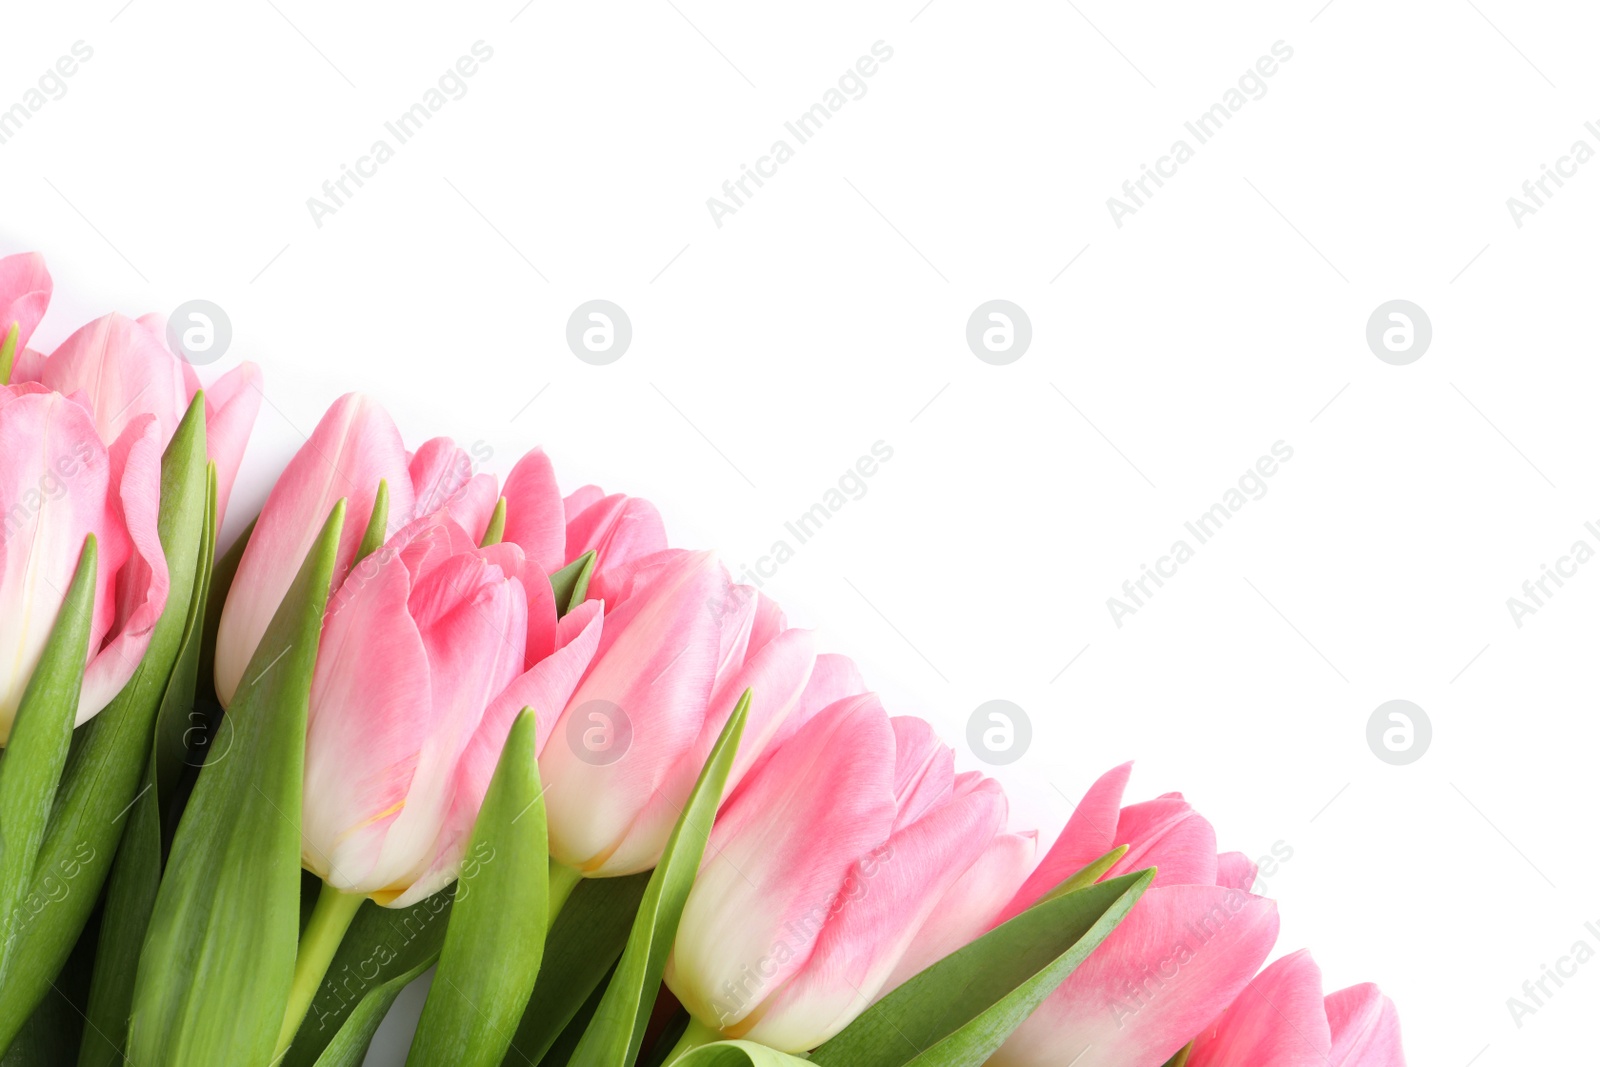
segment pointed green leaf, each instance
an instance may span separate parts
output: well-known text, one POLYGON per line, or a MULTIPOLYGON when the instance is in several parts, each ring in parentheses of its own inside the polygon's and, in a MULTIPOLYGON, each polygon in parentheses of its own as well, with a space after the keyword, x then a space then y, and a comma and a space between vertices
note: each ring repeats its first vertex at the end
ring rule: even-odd
POLYGON ((1044 895, 1037 903, 1048 901, 1097 883, 1129 851, 1129 846, 1121 845, 1084 867, 1044 895))
POLYGON ((400 993, 433 964, 431 960, 417 964, 393 977, 372 987, 355 1003, 344 1024, 333 1036, 314 1063, 316 1067, 359 1067, 365 1060, 368 1049, 383 1019, 400 993))
POLYGON ((19 340, 19 323, 13 322, 9 327, 0 343, 0 386, 9 385, 19 340))
MULTIPOLYGON (((669 1058, 667 1062, 672 1067, 805 1067, 809 1061, 803 1058, 776 1051, 765 1046, 746 1041, 725 1041, 702 1046, 676 1059, 669 1058)), ((976 1059, 969 1062, 976 1065, 982 1062, 976 1059)), ((858 1067, 870 1067, 865 1062, 858 1067)))
POLYGON ((550 1049, 539 1062, 539 1067, 566 1067, 579 1061, 574 1060, 577 1049, 595 1013, 598 1009, 615 971, 614 967, 604 981, 596 987, 550 1049))
POLYGON ((679 818, 650 881, 620 963, 603 1000, 574 1057, 586 1067, 629 1067, 638 1054, 683 910, 697 874, 748 715, 751 693, 746 690, 722 731, 679 818))
POLYGON ((86 1016, 87 1022, 78 1067, 115 1067, 122 1063, 138 958, 157 893, 164 862, 164 843, 169 840, 176 820, 172 800, 191 729, 202 628, 215 547, 216 493, 215 465, 209 465, 204 528, 197 559, 197 573, 179 653, 157 715, 154 740, 140 793, 126 816, 127 826, 119 843, 106 895, 86 1016))
MULTIPOLYGON (((214 669, 216 654, 216 640, 222 612, 251 536, 259 519, 259 515, 250 521, 225 552, 215 560, 205 609, 197 692, 203 701, 215 702, 214 669)), ((216 534, 220 541, 220 528, 216 534)))
POLYGON ((1167 1063, 1164 1067, 1185 1067, 1189 1059, 1194 1047, 1194 1042, 1192 1041, 1176 1053, 1167 1063))
POLYGON ((177 831, 139 960, 126 1057, 134 1064, 199 1065, 269 1062, 292 982, 299 912, 302 783, 306 722, 312 673, 345 511, 343 500, 333 510, 255 652, 227 714, 233 728, 231 749, 211 751, 177 831))
POLYGON ((195 580, 207 498, 204 397, 197 393, 163 455, 158 529, 170 580, 168 602, 153 631, 146 653, 126 686, 110 704, 75 732, 28 896, 49 904, 28 909, 15 958, 0 984, 0 1048, 7 1045, 48 990, 71 950, 101 893, 148 759, 154 720, 186 627, 195 580))
POLYGON ((489 522, 484 536, 480 543, 480 547, 487 547, 500 543, 503 538, 507 509, 506 499, 502 496, 498 500, 489 522))
POLYGON ((93 619, 98 559, 97 540, 91 533, 81 547, 78 565, 37 663, 24 690, 5 749, 0 750, 0 974, 10 965, 27 905, 24 899, 35 872, 36 863, 72 736, 93 619))
POLYGON ((549 576, 554 593, 558 614, 563 616, 583 602, 586 596, 588 584, 592 575, 597 557, 596 552, 592 550, 549 576))
POLYGON ((358 562, 369 556, 384 543, 387 533, 387 520, 389 505, 389 492, 386 479, 380 479, 369 521, 352 562, 358 562))
POLYGON ((463 859, 458 890, 432 986, 420 1018, 406 1064, 415 1066, 448 1065, 495 1067, 505 1055, 533 989, 540 966, 547 928, 549 858, 544 807, 537 762, 535 713, 524 708, 509 732, 463 859))
MULTIPOLYGON (((1042 902, 911 978, 864 1012, 857 1020, 810 1055, 812 1063, 833 1067, 962 1067, 985 1062, 1010 1034, 1093 951, 1127 914, 1155 876, 1154 869, 1145 869, 1042 902)), ((694 1067, 717 1061, 694 1059, 694 1067)))
POLYGON ((641 873, 621 878, 582 879, 550 929, 538 980, 504 1063, 508 1067, 521 1067, 540 1063, 597 988, 622 953, 651 874, 641 873))

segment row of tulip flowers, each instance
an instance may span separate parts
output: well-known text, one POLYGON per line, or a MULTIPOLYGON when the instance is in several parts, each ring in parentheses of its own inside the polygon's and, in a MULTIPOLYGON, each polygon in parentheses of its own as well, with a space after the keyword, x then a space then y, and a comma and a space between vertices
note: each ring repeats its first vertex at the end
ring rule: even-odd
POLYGON ((286 468, 239 544, 218 557, 215 539, 261 398, 259 370, 246 363, 203 390, 190 366, 167 350, 160 321, 111 315, 84 326, 47 356, 28 347, 52 291, 40 256, 0 258, 0 743, 0 1045, 25 1064, 358 1064, 401 988, 436 967, 408 1064, 823 1065, 1385 1066, 1404 1063, 1395 1008, 1372 984, 1324 995, 1318 966, 1302 951, 1271 963, 1279 920, 1245 855, 1217 852, 1215 830, 1176 793, 1123 806, 1128 764, 1098 779, 1043 856, 1035 834, 1011 830, 1000 784, 954 768, 954 754, 921 718, 889 715, 848 657, 820 652, 766 595, 732 582, 714 554, 671 548, 653 505, 587 485, 564 497, 543 451, 525 454, 501 484, 446 438, 409 450, 386 412, 358 394, 337 400, 286 468))

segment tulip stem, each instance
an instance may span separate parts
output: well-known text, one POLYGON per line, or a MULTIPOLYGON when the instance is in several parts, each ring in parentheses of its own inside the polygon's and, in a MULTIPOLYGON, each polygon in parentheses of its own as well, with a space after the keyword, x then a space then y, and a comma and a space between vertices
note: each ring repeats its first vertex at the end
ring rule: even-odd
POLYGON ((348 927, 366 897, 362 895, 342 892, 324 882, 311 916, 299 943, 292 986, 274 1056, 275 1063, 289 1047, 307 1012, 348 927))
POLYGON ((578 870, 560 863, 552 857, 550 861, 548 880, 548 923, 547 930, 552 927, 571 894, 584 877, 578 870))
POLYGON ((673 1063, 696 1048, 721 1039, 720 1033, 691 1016, 686 1030, 676 1045, 663 1061, 664 1067, 673 1063))

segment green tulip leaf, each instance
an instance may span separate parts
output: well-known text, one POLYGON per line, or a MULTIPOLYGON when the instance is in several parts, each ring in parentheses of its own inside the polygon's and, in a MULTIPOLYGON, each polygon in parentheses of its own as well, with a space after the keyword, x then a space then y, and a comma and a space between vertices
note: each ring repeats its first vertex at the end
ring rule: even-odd
POLYGON ((65 764, 75 722, 93 618, 98 560, 97 539, 90 533, 82 546, 75 572, 20 701, 5 748, 0 751, 0 975, 8 968, 18 943, 19 929, 31 903, 24 900, 32 881, 61 773, 65 764))
POLYGON ((233 728, 231 748, 211 750, 177 830, 138 964, 126 1058, 133 1064, 203 1065, 270 1062, 293 978, 300 903, 301 810, 305 735, 312 674, 345 512, 343 500, 335 506, 250 661, 226 715, 233 728))
POLYGON ((644 873, 618 878, 582 879, 550 927, 538 980, 511 1046, 502 1063, 507 1067, 522 1067, 543 1062, 565 1030, 572 1024, 623 952, 651 874, 644 873))
POLYGON ((598 554, 592 550, 550 575, 550 580, 554 593, 558 614, 564 616, 584 601, 598 554))
POLYGON ((534 712, 524 709, 512 726, 480 810, 460 870, 458 889, 436 971, 407 1059, 408 1067, 495 1067, 510 1045, 539 973, 548 924, 550 867, 544 806, 537 762, 537 733, 534 712))
POLYGON ((1155 877, 1155 869, 1146 869, 1043 901, 923 971, 889 993, 811 1055, 811 1062, 828 1067, 965 1067, 985 1062, 1025 1018, 1072 973, 1123 919, 1155 877))
POLYGON ((43 843, 39 851, 28 899, 42 902, 25 916, 15 956, 0 985, 0 1049, 9 1045, 63 967, 100 896, 146 769, 156 717, 187 627, 206 520, 208 477, 203 393, 196 395, 163 455, 158 530, 169 575, 168 600, 143 657, 129 682, 107 707, 75 731, 43 843))
POLYGON ((343 1025, 332 1037, 314 1063, 314 1067, 361 1067, 374 1036, 385 1016, 405 987, 424 973, 433 964, 430 960, 418 964, 370 988, 354 1005, 343 1025))
POLYGON ((498 544, 502 541, 507 512, 507 502, 503 496, 498 499, 479 547, 486 547, 498 544))
POLYGON ((19 341, 20 332, 18 323, 14 322, 6 329, 3 339, 0 339, 0 386, 9 385, 14 366, 15 356, 19 341))
POLYGON ((380 479, 367 526, 352 562, 352 566, 365 559, 383 545, 387 535, 387 522, 389 506, 389 492, 386 479, 380 479))
POLYGON ((752 694, 746 690, 719 736, 682 811, 651 878, 621 960, 602 1001, 577 1050, 574 1060, 588 1067, 629 1067, 637 1058, 688 896, 697 876, 747 718, 752 694))

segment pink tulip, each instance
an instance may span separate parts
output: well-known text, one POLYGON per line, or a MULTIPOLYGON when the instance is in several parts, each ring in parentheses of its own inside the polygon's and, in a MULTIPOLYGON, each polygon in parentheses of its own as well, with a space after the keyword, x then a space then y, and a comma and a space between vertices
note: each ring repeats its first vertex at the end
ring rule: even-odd
POLYGON ((1197 1037, 1189 1061, 1190 1067, 1229 1067, 1236 1064, 1271 1064, 1275 1067, 1405 1067, 1398 1018, 1393 1003, 1371 983, 1347 988, 1323 998, 1320 970, 1304 949, 1279 959, 1256 976, 1222 1016, 1197 1037))
POLYGON ((38 253, 25 253, 0 258, 0 341, 4 340, 12 326, 19 330, 14 352, 19 360, 27 350, 27 344, 45 312, 52 292, 53 284, 42 255, 38 253))
MULTIPOLYGON (((1155 866, 1159 875, 1128 916, 1011 1037, 989 1062, 997 1067, 1042 1067, 1070 1061, 1081 1067, 1159 1067, 1219 1015, 1251 978, 1275 943, 1278 926, 1275 904, 1247 892, 1255 879, 1255 866, 1238 854, 1216 855, 1214 829, 1175 793, 1123 808, 1120 801, 1132 765, 1123 765, 1107 773, 1091 787, 1046 857, 1026 880, 1019 877, 1021 845, 998 838, 990 842, 989 866, 975 876, 996 900, 1010 900, 984 918, 982 908, 961 897, 941 908, 918 935, 917 962, 924 966, 1030 906, 1062 881, 1121 844, 1130 848, 1107 876, 1155 866)), ((916 973, 902 967, 897 982, 916 973)))
POLYGON ((952 752, 937 741, 927 723, 908 718, 890 720, 874 696, 856 695, 837 701, 817 714, 767 760, 730 801, 713 830, 704 863, 684 911, 665 979, 707 1036, 743 1037, 792 1053, 813 1048, 842 1029, 874 1001, 942 896, 981 855, 1007 815, 999 785, 976 774, 954 775, 952 752))
POLYGON ((303 820, 303 863, 335 889, 406 908, 451 882, 504 741, 516 716, 525 705, 538 712, 563 706, 589 663, 602 632, 599 605, 585 605, 558 623, 548 577, 511 543, 482 548, 444 509, 414 521, 354 569, 330 602, 314 675, 307 731, 303 820))
POLYGON ((588 586, 588 598, 603 600, 614 609, 618 605, 635 568, 641 561, 668 548, 660 512, 649 501, 618 494, 607 496, 598 486, 581 487, 565 499, 565 560, 570 563, 592 550, 598 555, 588 586))
POLYGON ((109 447, 101 440, 90 412, 81 404, 37 384, 0 388, 0 507, 3 511, 0 555, 0 745, 7 739, 24 690, 62 605, 87 535, 94 534, 98 543, 97 585, 90 643, 76 721, 81 724, 104 708, 129 681, 149 644, 151 632, 166 604, 170 580, 157 531, 162 441, 155 419, 148 414, 130 421, 109 447))
MULTIPOLYGON (((48 357, 30 351, 19 358, 12 380, 36 382, 64 395, 79 396, 92 413, 102 441, 115 441, 132 421, 145 416, 154 416, 162 443, 169 441, 201 385, 191 365, 171 353, 165 345, 163 320, 153 314, 137 320, 113 312, 78 329, 48 357)), ((224 511, 261 403, 260 369, 252 363, 242 363, 205 389, 208 457, 218 464, 218 511, 224 511)))
MULTIPOLYGON (((609 613, 593 665, 540 751, 552 857, 590 877, 631 874, 654 866, 707 757, 745 688, 754 692, 747 723, 726 790, 731 793, 797 703, 811 671, 814 655, 810 633, 788 628, 775 605, 748 588, 731 585, 725 570, 710 553, 659 552, 635 572, 622 605, 609 613)), ((514 510, 508 506, 507 534, 514 510)))

